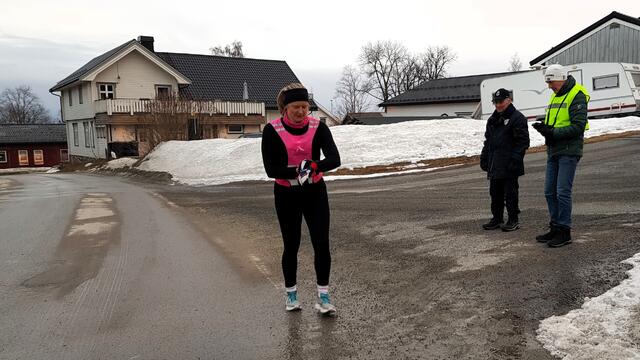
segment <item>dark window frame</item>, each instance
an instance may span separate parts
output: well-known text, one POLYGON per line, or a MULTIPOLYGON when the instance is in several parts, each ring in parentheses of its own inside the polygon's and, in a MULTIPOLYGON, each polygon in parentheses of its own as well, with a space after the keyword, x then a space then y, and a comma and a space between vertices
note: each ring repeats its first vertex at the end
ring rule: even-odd
POLYGON ((592 82, 592 86, 594 91, 609 89, 618 88, 620 87, 620 78, 619 74, 608 74, 610 75, 606 75, 595 77, 593 77, 592 82), (596 80, 598 80, 608 78, 612 78, 615 77, 616 79, 616 85, 614 86, 600 87, 596 87, 596 80))
POLYGON ((171 96, 172 92, 172 87, 171 85, 157 84, 155 86, 155 95, 156 99, 161 99, 164 97, 161 97, 159 93, 159 89, 167 89, 167 93, 165 97, 163 98, 167 98, 171 96))
POLYGON ((96 84, 98 92, 98 100, 115 99, 116 97, 116 84, 114 83, 102 82, 103 83, 98 83, 96 84), (101 86, 105 86, 105 91, 101 90, 101 86), (111 86, 111 90, 108 90, 107 86, 111 86), (103 99, 103 92, 105 96, 103 99), (111 97, 109 97, 109 94, 111 94, 111 97))
POLYGON ((242 124, 228 124, 226 128, 227 128, 227 133, 230 134, 243 134, 245 129, 245 126, 242 124), (240 126, 240 130, 239 131, 231 130, 231 126, 240 126))

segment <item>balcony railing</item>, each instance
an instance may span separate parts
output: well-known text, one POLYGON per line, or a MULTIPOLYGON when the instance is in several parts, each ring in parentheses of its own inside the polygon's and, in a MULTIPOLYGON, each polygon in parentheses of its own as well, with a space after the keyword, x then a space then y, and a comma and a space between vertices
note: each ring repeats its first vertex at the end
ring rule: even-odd
MULTIPOLYGON (((182 113, 218 115, 223 114, 228 116, 233 115, 258 115, 265 116, 265 104, 261 102, 229 101, 182 101, 175 103, 162 104, 162 100, 126 99, 108 99, 95 101, 95 109, 96 113, 107 113, 107 115, 127 113, 133 115, 136 113, 147 113, 155 109, 165 109, 163 111, 176 111, 182 113)), ((170 102, 173 100, 166 100, 170 102)))

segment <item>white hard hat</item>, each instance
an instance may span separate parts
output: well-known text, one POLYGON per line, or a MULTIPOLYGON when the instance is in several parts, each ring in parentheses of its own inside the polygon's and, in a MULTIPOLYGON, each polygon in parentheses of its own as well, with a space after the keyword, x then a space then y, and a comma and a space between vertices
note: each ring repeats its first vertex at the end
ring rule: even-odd
POLYGON ((561 65, 557 64, 553 64, 548 67, 544 70, 544 74, 545 82, 556 81, 565 81, 567 78, 567 72, 566 68, 561 65))

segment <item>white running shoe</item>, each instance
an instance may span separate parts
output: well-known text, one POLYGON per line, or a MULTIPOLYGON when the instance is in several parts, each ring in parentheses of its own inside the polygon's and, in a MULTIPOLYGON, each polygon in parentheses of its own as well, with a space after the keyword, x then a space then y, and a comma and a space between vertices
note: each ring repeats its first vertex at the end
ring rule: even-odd
POLYGON ((297 291, 289 291, 287 292, 286 293, 286 311, 294 311, 301 310, 301 307, 299 302, 297 298, 297 291))
POLYGON ((315 305, 316 310, 321 314, 330 316, 335 314, 336 310, 335 306, 331 304, 330 299, 328 293, 321 293, 318 298, 318 302, 315 305))

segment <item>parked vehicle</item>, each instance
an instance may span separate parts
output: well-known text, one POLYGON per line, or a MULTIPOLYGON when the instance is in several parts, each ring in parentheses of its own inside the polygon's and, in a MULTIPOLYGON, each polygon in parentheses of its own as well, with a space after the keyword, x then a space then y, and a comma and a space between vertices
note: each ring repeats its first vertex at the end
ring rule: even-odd
MULTIPOLYGON (((583 63, 568 66, 568 73, 587 89, 591 97, 588 108, 588 113, 590 118, 621 116, 640 114, 640 65, 636 64, 614 63, 583 63)), ((504 88, 512 92, 514 106, 530 120, 538 118, 544 118, 546 108, 552 95, 552 91, 545 84, 543 76, 543 68, 484 80, 481 84, 481 99, 480 108, 481 118, 486 121, 495 109, 492 103, 492 92, 500 88, 504 88)))

